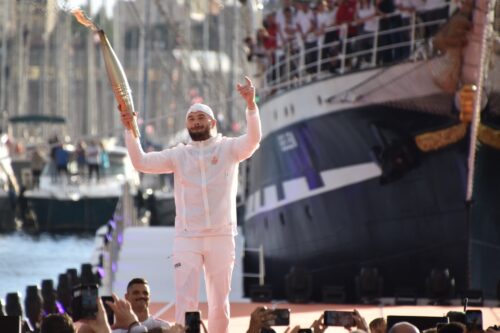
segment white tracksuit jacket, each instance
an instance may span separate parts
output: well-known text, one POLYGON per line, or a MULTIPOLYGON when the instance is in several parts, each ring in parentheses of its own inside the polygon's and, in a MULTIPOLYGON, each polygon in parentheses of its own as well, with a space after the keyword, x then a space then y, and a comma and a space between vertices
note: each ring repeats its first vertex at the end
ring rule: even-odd
POLYGON ((260 117, 257 109, 253 114, 246 110, 247 128, 247 133, 235 138, 224 137, 219 134, 207 140, 199 142, 194 141, 158 152, 144 153, 137 139, 133 138, 129 131, 126 131, 126 143, 133 166, 140 172, 149 173, 174 173, 174 186, 176 210, 175 228, 177 237, 194 237, 232 235, 236 235, 236 200, 238 177, 238 164, 252 155, 259 146, 261 135, 260 117))
POLYGON ((247 125, 247 133, 236 138, 223 137, 220 134, 207 140, 199 142, 191 142, 158 152, 144 153, 138 141, 127 130, 126 143, 134 167, 139 171, 146 173, 174 173, 174 185, 176 209, 175 229, 176 233, 173 253, 176 295, 176 322, 184 325, 184 315, 186 311, 193 311, 198 309, 199 276, 202 268, 205 275, 205 279, 209 309, 208 318, 208 331, 212 333, 228 333, 230 312, 229 295, 235 256, 234 236, 237 232, 236 225, 236 200, 238 177, 238 164, 252 155, 259 146, 261 135, 260 117, 257 108, 256 112, 246 111, 247 125))

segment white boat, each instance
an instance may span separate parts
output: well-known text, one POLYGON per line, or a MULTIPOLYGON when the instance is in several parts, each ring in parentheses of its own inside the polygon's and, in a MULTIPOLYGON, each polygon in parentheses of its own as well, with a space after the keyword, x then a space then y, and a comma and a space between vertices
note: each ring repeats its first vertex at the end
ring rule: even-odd
POLYGON ((48 162, 40 178, 40 187, 26 191, 25 195, 36 216, 36 223, 39 231, 85 231, 94 232, 99 227, 106 224, 113 216, 118 201, 123 191, 123 185, 127 182, 134 186, 138 184, 138 174, 133 168, 124 147, 113 147, 106 150, 109 157, 109 168, 101 169, 99 182, 95 178, 86 179, 76 174, 66 177, 62 174, 59 178, 54 177, 54 166, 48 162))

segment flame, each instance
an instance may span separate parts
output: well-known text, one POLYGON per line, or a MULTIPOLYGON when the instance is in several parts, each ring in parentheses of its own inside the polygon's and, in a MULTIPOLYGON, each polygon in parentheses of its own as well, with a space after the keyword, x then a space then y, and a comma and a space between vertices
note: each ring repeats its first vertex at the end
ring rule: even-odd
POLYGON ((100 29, 88 18, 83 10, 79 8, 76 8, 71 10, 72 15, 74 15, 78 22, 88 28, 94 31, 99 31, 100 29))

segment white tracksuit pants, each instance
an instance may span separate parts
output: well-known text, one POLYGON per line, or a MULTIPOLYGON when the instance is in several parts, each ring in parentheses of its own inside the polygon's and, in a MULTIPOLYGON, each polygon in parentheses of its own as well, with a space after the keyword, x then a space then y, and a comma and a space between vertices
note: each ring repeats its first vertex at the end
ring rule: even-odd
POLYGON ((235 258, 235 244, 233 236, 212 236, 210 237, 196 237, 190 238, 176 237, 174 241, 173 258, 175 277, 176 299, 176 309, 175 314, 176 322, 184 325, 185 311, 198 311, 199 281, 200 271, 203 266, 208 304, 208 333, 228 333, 228 329, 230 313, 229 304, 229 295, 235 258))

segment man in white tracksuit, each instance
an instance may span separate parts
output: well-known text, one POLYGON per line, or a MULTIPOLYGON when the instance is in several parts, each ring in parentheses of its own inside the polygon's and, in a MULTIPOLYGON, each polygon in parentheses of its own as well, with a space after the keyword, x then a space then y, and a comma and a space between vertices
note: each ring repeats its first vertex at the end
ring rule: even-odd
MULTIPOLYGON (((183 325, 185 312, 198 310, 199 278, 200 270, 204 268, 207 296, 209 309, 208 318, 208 333, 227 333, 229 321, 229 294, 235 257, 236 213, 236 200, 239 163, 252 155, 259 146, 261 135, 260 117, 255 101, 255 89, 250 79, 245 76, 246 84, 237 86, 237 90, 246 102, 247 133, 235 138, 224 137, 217 133, 216 122, 212 109, 205 104, 195 104, 190 107, 186 116, 186 127, 192 139, 188 144, 180 144, 173 148, 157 152, 144 153, 138 141, 127 130, 126 143, 133 165, 138 171, 146 173, 174 173, 174 184, 176 209, 175 230, 176 235, 173 248, 176 296, 176 322, 183 325)), ((122 122, 126 124, 131 122, 132 116, 122 113, 122 122)))

